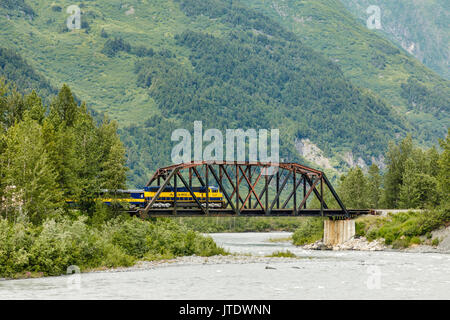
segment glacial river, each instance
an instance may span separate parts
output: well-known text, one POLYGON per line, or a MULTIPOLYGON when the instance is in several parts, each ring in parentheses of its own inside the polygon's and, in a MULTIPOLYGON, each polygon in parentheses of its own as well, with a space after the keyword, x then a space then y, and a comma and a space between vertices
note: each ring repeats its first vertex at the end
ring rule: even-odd
POLYGON ((83 273, 74 281, 68 276, 52 277, 32 279, 0 281, 0 299, 450 299, 450 255, 433 253, 369 252, 347 251, 309 251, 295 247, 289 243, 277 243, 267 242, 269 238, 288 237, 290 233, 228 233, 211 235, 218 244, 233 253, 249 254, 259 256, 265 256, 277 251, 289 250, 297 255, 298 259, 254 259, 250 257, 234 262, 229 259, 218 259, 216 263, 180 263, 124 272, 103 272, 83 273))

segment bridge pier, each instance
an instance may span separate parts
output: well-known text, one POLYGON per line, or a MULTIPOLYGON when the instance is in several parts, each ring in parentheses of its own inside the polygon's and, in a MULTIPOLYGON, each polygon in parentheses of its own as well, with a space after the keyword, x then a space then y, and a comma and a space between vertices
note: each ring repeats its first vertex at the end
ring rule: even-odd
POLYGON ((353 219, 345 220, 332 220, 326 219, 328 220, 324 220, 324 236, 323 241, 325 245, 336 245, 341 244, 345 242, 355 236, 355 222, 353 219))

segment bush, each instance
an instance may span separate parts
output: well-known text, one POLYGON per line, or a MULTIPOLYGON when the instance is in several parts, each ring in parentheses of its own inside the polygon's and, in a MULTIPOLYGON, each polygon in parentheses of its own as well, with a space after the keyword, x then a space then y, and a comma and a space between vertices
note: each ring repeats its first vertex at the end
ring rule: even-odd
POLYGON ((409 247, 409 245, 410 243, 408 238, 403 238, 405 239, 398 239, 392 242, 392 248, 397 249, 401 249, 409 247))
POLYGON ((323 219, 319 218, 307 218, 302 226, 299 227, 294 233, 292 237, 294 245, 302 245, 315 242, 316 241, 322 239, 323 233, 323 219))
POLYGON ((120 217, 101 224, 103 217, 102 211, 96 211, 89 225, 87 217, 48 219, 39 227, 28 223, 12 223, 0 218, 0 277, 11 277, 29 274, 58 275, 65 274, 67 269, 71 265, 77 265, 82 270, 103 267, 131 266, 138 259, 150 260, 175 257, 185 255, 193 255, 208 256, 227 253, 216 245, 211 237, 205 237, 198 233, 176 224, 173 220, 165 219, 159 219, 153 222, 143 221, 137 218, 126 218, 120 217))
POLYGON ((270 255, 267 255, 267 257, 282 257, 291 258, 295 258, 296 256, 295 254, 288 250, 284 251, 278 251, 274 252, 270 255))
POLYGON ((420 236, 425 236, 430 240, 432 231, 444 225, 450 221, 450 215, 449 210, 441 209, 429 210, 421 212, 403 212, 396 214, 390 214, 387 218, 379 217, 370 219, 364 218, 356 221, 356 235, 365 235, 369 241, 379 238, 384 238, 387 245, 391 244, 397 248, 401 248, 407 244, 421 243, 420 236))

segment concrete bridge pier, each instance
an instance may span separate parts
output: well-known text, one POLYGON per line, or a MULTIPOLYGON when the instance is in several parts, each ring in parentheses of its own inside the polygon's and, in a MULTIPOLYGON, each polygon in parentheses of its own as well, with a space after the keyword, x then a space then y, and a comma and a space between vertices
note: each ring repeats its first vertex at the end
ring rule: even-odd
POLYGON ((350 219, 346 220, 324 220, 324 236, 323 241, 325 245, 336 245, 341 244, 345 242, 355 236, 355 221, 350 219))

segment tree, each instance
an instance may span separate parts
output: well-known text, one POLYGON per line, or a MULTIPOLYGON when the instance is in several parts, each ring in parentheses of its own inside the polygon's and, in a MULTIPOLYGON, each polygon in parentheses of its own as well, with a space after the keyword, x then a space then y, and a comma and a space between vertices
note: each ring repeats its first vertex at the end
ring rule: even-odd
POLYGON ((409 135, 397 145, 390 142, 387 155, 387 171, 384 178, 384 199, 388 208, 397 208, 399 205, 399 201, 400 187, 403 183, 404 172, 406 160, 412 155, 413 149, 412 137, 409 135))
POLYGON ((100 140, 102 141, 102 147, 103 151, 102 158, 100 165, 100 184, 102 188, 113 190, 121 189, 125 187, 127 170, 126 165, 125 149, 117 134, 118 127, 116 122, 109 121, 107 117, 105 117, 99 131, 100 140))
POLYGON ((450 127, 449 129, 445 140, 440 140, 440 146, 442 147, 443 151, 439 158, 438 163, 439 167, 438 174, 438 189, 441 195, 441 204, 448 208, 450 205, 450 127))
POLYGON ((3 191, 5 197, 8 201, 3 209, 8 218, 16 220, 21 212, 34 223, 38 224, 55 209, 62 205, 62 197, 56 181, 57 175, 50 161, 45 147, 45 143, 41 126, 26 113, 23 121, 18 122, 12 127, 8 131, 5 138, 5 150, 0 156, 0 166, 2 173, 1 175, 4 180, 6 186, 3 191))
POLYGON ((64 84, 58 94, 57 98, 52 102, 50 110, 50 117, 55 121, 55 125, 64 122, 66 126, 72 127, 75 123, 78 112, 78 107, 70 89, 66 84, 64 84))
POLYGON ((341 177, 341 183, 339 189, 339 194, 341 198, 345 205, 349 208, 366 208, 369 206, 367 194, 368 194, 368 190, 367 181, 360 167, 350 169, 347 175, 341 177))
POLYGON ((381 196, 381 184, 382 178, 380 174, 380 170, 376 164, 372 164, 369 169, 368 174, 367 180, 368 202, 370 208, 379 208, 381 196))
POLYGON ((415 193, 415 188, 418 182, 418 175, 419 173, 415 164, 413 160, 410 157, 406 162, 404 166, 405 167, 402 178, 402 183, 399 187, 400 190, 399 195, 399 207, 402 208, 408 209, 412 208, 416 208, 418 204, 417 201, 417 196, 415 193))

